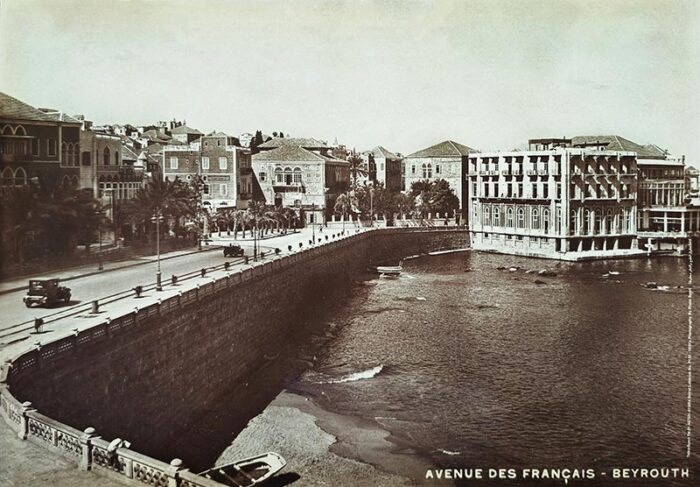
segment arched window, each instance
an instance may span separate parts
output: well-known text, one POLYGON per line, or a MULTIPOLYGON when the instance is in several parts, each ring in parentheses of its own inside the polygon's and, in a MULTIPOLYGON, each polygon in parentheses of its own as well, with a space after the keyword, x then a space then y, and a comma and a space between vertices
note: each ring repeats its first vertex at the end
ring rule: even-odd
POLYGON ((71 186, 75 189, 77 189, 79 182, 78 177, 79 176, 75 175, 71 178, 71 186))
POLYGON ((14 185, 14 178, 13 171, 8 167, 7 167, 3 170, 2 175, 2 186, 10 186, 14 185))
POLYGON ((538 230, 540 225, 539 218, 539 213, 537 209, 533 209, 532 212, 531 216, 532 222, 532 229, 537 230, 538 230))
POLYGON ((518 208, 517 213, 518 220, 517 223, 517 227, 519 228, 523 228, 525 227, 524 216, 524 209, 522 208, 518 208))
POLYGON ((62 164, 64 165, 68 165, 68 161, 69 162, 67 158, 68 154, 68 145, 64 142, 63 141, 61 148, 61 156, 62 164))
POLYGON ((428 163, 427 166, 427 177, 428 179, 432 178, 432 164, 428 163))
POLYGON ((70 186, 70 180, 68 176, 66 175, 64 175, 62 179, 62 183, 60 184, 64 187, 62 188, 69 188, 70 186))
POLYGON ((571 210, 570 219, 569 226, 570 224, 570 230, 572 234, 576 234, 579 232, 578 219, 577 211, 575 210, 571 210))
POLYGON ((301 168, 297 167, 295 167, 293 171, 293 179, 294 183, 298 183, 301 184, 302 182, 302 172, 301 168))
POLYGON ((513 208, 509 208, 507 209, 506 218, 506 226, 512 228, 513 226, 513 208))
POLYGON ((598 234, 602 233, 602 228, 601 223, 602 217, 602 213, 600 209, 596 209, 594 213, 594 227, 593 232, 594 234, 598 234))
POLYGON ((14 184, 17 186, 22 186, 27 184, 27 175, 24 169, 20 167, 15 171, 14 178, 14 184))
POLYGON ((427 167, 425 163, 423 163, 422 166, 422 176, 424 179, 427 178, 427 167))
POLYGON ((546 234, 549 230, 549 226, 550 218, 549 210, 545 209, 544 211, 543 209, 543 229, 546 234))
POLYGON ((115 164, 118 165, 119 165, 120 162, 119 157, 119 152, 118 150, 114 152, 114 156, 115 164))
POLYGON ((486 225, 491 225, 490 218, 490 208, 487 206, 485 206, 483 212, 483 224, 486 225))
POLYGON ((493 225, 496 226, 500 226, 500 211, 498 207, 494 207, 493 212, 493 225))
POLYGON ((16 127, 14 131, 15 135, 22 136, 27 136, 26 131, 23 126, 20 125, 16 127))
POLYGON ((612 231, 613 225, 612 227, 613 219, 613 213, 612 209, 608 209, 606 213, 605 226, 605 233, 608 234, 614 233, 612 231))
POLYGON ((106 146, 103 152, 103 164, 105 165, 109 165, 110 163, 110 151, 106 146))
POLYGON ((289 167, 285 167, 284 172, 284 178, 285 184, 290 185, 292 184, 293 180, 293 173, 291 168, 289 167))
POLYGON ((0 130, 0 135, 11 135, 13 134, 13 130, 11 126, 7 125, 6 125, 2 127, 2 130, 0 130))
POLYGON ((591 223, 592 225, 591 219, 592 221, 591 215, 592 211, 587 209, 583 209, 584 220, 583 224, 583 228, 584 232, 582 233, 590 234, 591 232, 591 223))

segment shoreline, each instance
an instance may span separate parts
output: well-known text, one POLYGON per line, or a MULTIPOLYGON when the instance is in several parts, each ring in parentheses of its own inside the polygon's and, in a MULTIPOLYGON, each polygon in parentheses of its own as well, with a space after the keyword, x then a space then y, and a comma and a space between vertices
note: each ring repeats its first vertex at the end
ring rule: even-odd
POLYGON ((316 401, 300 392, 283 389, 264 411, 250 421, 244 429, 217 459, 215 464, 219 465, 267 451, 275 451, 287 459, 287 467, 277 476, 280 482, 272 485, 285 485, 284 478, 299 479, 303 485, 364 485, 377 484, 389 486, 419 485, 427 469, 434 467, 420 452, 394 441, 391 432, 371 420, 339 414, 326 410, 316 401))

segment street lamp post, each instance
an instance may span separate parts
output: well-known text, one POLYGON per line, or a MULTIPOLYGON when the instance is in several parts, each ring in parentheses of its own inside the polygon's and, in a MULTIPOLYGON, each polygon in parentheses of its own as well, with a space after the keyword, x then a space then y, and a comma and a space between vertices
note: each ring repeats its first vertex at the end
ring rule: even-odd
POLYGON ((374 192, 373 188, 370 188, 370 227, 373 227, 373 192, 374 192))
POLYGON ((315 236, 315 202, 313 202, 312 205, 312 223, 311 221, 312 227, 312 239, 315 245, 316 241, 315 236))
POLYGON ((162 217, 160 207, 156 211, 154 219, 156 224, 156 236, 157 258, 157 262, 156 285, 156 291, 162 291, 161 274, 160 246, 160 237, 159 222, 162 217))

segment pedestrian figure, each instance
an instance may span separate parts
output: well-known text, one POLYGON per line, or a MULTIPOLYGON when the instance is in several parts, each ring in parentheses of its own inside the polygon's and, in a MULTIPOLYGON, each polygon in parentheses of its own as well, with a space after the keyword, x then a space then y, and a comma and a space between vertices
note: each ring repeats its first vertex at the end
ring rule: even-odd
POLYGON ((116 469, 119 469, 118 454, 117 452, 120 447, 128 448, 130 447, 130 442, 123 440, 119 438, 115 438, 107 447, 108 461, 108 467, 116 469))

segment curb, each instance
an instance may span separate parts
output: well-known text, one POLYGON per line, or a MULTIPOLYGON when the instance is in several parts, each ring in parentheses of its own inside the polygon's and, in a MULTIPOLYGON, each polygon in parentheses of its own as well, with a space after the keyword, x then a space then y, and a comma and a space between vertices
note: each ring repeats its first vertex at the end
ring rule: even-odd
MULTIPOLYGON (((69 281, 82 278, 96 275, 146 264, 155 262, 150 260, 146 260, 108 269, 97 270, 69 277, 61 280, 61 282, 69 281)), ((179 255, 166 257, 161 257, 161 261, 206 252, 221 249, 218 247, 212 246, 212 247, 200 250, 196 250, 191 252, 185 253, 179 255)), ((7 294, 28 288, 26 284, 18 287, 2 290, 0 290, 0 295, 7 294)), ((31 279, 31 277, 27 275, 27 280, 31 279)))

